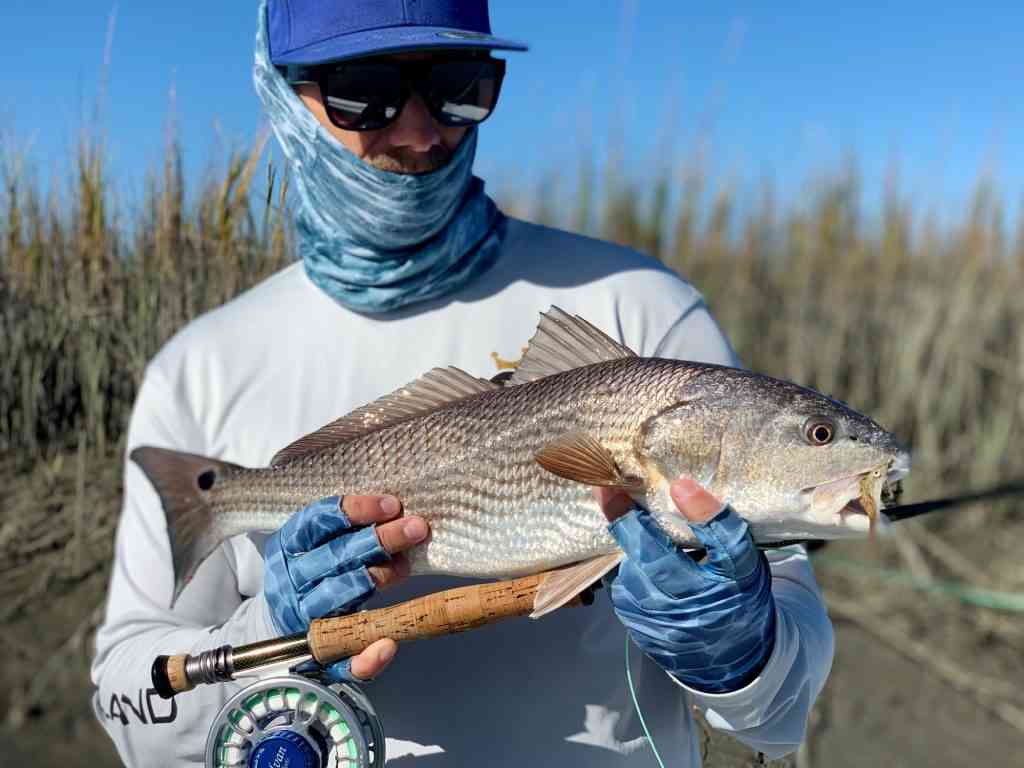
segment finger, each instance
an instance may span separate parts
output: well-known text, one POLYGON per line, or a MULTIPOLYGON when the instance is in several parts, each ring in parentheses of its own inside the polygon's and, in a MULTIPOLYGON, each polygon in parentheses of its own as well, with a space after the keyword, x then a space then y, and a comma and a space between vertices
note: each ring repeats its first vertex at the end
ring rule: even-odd
POLYGON ((410 566, 408 559, 402 554, 398 554, 388 563, 382 565, 372 566, 367 569, 378 589, 385 589, 403 581, 409 576, 410 566))
POLYGON ((388 554, 395 554, 408 549, 425 540, 429 533, 429 526, 423 518, 413 516, 377 525, 376 532, 381 545, 388 554))
POLYGON ((288 519, 282 528, 280 537, 282 546, 287 553, 293 555, 309 551, 352 527, 348 517, 341 511, 340 496, 330 496, 312 503, 288 519))
MULTIPOLYGON (((663 591, 670 593, 676 593, 689 587, 691 582, 701 576, 698 566, 687 556, 678 549, 669 537, 657 524, 652 515, 645 510, 633 509, 610 525, 609 531, 626 555, 627 560, 663 591)), ((620 565, 620 574, 618 578, 622 578, 623 567, 620 565)))
POLYGON ((306 593, 299 596, 300 611, 307 624, 315 619, 333 615, 349 613, 359 608, 374 592, 375 586, 366 566, 324 578, 306 593))
POLYGON ((343 500, 342 509, 355 525, 368 525, 387 521, 398 517, 402 509, 400 501, 396 497, 389 495, 346 495, 343 500))
POLYGON ((682 515, 690 522, 701 523, 707 522, 722 510, 724 504, 691 478, 683 476, 679 478, 671 484, 670 489, 671 498, 682 515))
POLYGON ((748 578, 762 566, 762 556, 756 548, 748 524, 729 506, 723 504, 690 478, 680 478, 670 486, 670 494, 682 514, 688 519, 691 529, 707 550, 707 560, 703 568, 720 576, 740 581, 748 578))
POLYGON ((388 561, 390 557, 379 541, 373 526, 347 532, 332 539, 313 550, 292 558, 289 564, 289 571, 297 589, 303 592, 324 578, 356 569, 362 566, 379 565, 388 561))
POLYGON ((767 567, 763 555, 756 547, 748 525, 730 506, 725 506, 717 516, 702 524, 691 524, 690 528, 707 549, 707 558, 702 567, 716 574, 739 581, 747 580, 762 567, 767 567))
POLYGON ((264 553, 266 560, 264 571, 263 591, 275 627, 279 634, 290 635, 305 630, 308 626, 308 621, 302 615, 298 605, 292 598, 296 590, 287 568, 285 555, 279 541, 275 546, 273 536, 269 541, 264 553))
POLYGON ((593 487, 592 493, 610 524, 630 511, 635 505, 631 497, 621 489, 606 487, 593 487))
POLYGON ((397 652, 398 646, 396 642, 389 638, 384 638, 373 643, 359 654, 351 658, 351 674, 358 681, 368 681, 379 675, 391 661, 397 652))

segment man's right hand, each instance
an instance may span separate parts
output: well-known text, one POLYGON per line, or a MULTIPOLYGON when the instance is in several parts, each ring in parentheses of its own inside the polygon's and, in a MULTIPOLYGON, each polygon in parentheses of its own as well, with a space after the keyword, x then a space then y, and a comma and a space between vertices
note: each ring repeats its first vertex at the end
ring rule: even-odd
MULTIPOLYGON (((311 504, 290 518, 281 529, 268 538, 265 549, 264 592, 274 625, 284 636, 306 631, 313 619, 354 612, 379 588, 385 588, 408 577, 409 564, 402 552, 425 540, 429 534, 429 525, 420 517, 401 517, 401 504, 394 496, 365 496, 326 497, 311 504)), ((398 648, 394 640, 385 638, 374 643, 358 655, 327 667, 322 676, 334 681, 371 679, 389 663, 398 648)))

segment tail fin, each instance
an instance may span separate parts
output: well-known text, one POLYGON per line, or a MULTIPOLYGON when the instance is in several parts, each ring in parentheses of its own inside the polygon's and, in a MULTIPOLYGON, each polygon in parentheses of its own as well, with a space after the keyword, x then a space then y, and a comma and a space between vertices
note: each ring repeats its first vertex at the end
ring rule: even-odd
POLYGON ((224 474, 241 469, 236 465, 201 456, 148 446, 134 449, 129 456, 144 472, 158 493, 164 510, 171 547, 175 581, 172 606, 201 563, 226 537, 216 526, 211 502, 213 490, 222 482, 224 474))

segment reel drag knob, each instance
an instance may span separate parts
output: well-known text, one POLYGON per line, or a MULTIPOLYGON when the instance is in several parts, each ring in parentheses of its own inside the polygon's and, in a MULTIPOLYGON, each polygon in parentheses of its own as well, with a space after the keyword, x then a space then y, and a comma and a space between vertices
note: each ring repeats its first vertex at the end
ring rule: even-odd
POLYGON ((272 733, 257 744, 249 757, 248 768, 320 768, 322 761, 318 752, 303 735, 294 731, 283 730, 272 733))

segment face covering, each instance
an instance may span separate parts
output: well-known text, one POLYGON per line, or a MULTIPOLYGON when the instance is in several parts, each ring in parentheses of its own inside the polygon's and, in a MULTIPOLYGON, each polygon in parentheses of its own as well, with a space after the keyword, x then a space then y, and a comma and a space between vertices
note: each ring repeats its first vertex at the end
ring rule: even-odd
POLYGON ((254 83, 273 130, 291 167, 297 201, 296 224, 298 251, 310 280, 339 304, 358 312, 381 313, 454 292, 494 265, 506 230, 507 219, 484 192, 484 182, 471 174, 477 138, 476 127, 469 130, 447 164, 434 172, 413 175, 385 172, 362 161, 327 132, 270 62, 266 28, 266 2, 260 7, 255 52, 254 83))

